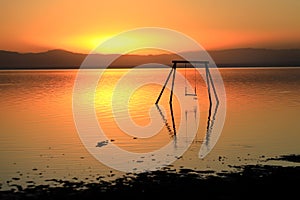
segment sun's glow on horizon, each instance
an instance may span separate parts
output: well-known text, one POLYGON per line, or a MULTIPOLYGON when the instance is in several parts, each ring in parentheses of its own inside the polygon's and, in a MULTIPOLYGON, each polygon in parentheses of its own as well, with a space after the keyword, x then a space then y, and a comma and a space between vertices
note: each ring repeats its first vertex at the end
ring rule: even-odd
POLYGON ((88 53, 90 52, 102 43, 113 37, 113 35, 107 34, 101 34, 103 35, 91 36, 77 36, 68 38, 61 42, 63 47, 64 46, 68 49, 75 49, 75 51, 82 53, 88 53))
MULTIPOLYGON (((155 45, 167 42, 176 46, 177 40, 173 38, 169 38, 164 36, 147 38, 143 36, 121 37, 116 40, 112 39, 109 45, 98 49, 97 48, 107 41, 117 36, 117 33, 105 33, 107 34, 83 35, 76 35, 58 39, 52 38, 46 40, 34 39, 33 43, 38 43, 45 47, 41 50, 37 50, 32 52, 39 52, 54 49, 61 49, 77 53, 83 53, 87 54, 93 51, 103 54, 124 54, 125 49, 131 48, 134 50, 125 54, 150 55, 155 55, 169 53, 162 50, 150 49, 139 49, 135 50, 134 47, 140 44, 151 44, 155 45), (49 43, 54 43, 57 45, 52 45, 49 43)), ((208 34, 202 34, 200 38, 196 41, 207 50, 217 50, 249 47, 250 48, 265 48, 265 46, 269 46, 272 48, 276 49, 276 46, 271 46, 274 40, 281 41, 283 37, 279 34, 274 33, 273 35, 267 34, 258 34, 255 32, 251 32, 247 33, 230 31, 222 31, 218 34, 223 34, 223 37, 218 37, 218 35, 214 33, 208 34), (257 41, 261 45, 254 45, 257 41)), ((181 45, 177 52, 192 51, 194 50, 181 45)), ((187 35, 188 37, 192 37, 191 35, 187 35)), ((19 51, 22 52, 29 52, 27 51, 19 51)))
MULTIPOLYGON (((88 53, 107 39, 119 33, 137 28, 154 26, 176 30, 194 39, 207 50, 213 50, 233 48, 300 48, 299 44, 300 39, 299 12, 300 1, 293 0, 279 1, 267 0, 263 1, 255 0, 247 0, 242 3, 234 1, 182 1, 165 0, 165 1, 154 0, 150 2, 132 0, 124 1, 108 1, 88 0, 84 2, 72 3, 68 0, 20 1, 13 1, 3 0, 1 4, 0 21, 0 49, 21 52, 39 52, 54 49, 62 49, 78 53, 88 53)), ((123 50, 116 43, 112 49, 102 53, 117 53, 123 50)), ((124 45, 136 41, 130 40, 124 41, 124 45)), ((161 42, 159 39, 152 42, 161 42)))

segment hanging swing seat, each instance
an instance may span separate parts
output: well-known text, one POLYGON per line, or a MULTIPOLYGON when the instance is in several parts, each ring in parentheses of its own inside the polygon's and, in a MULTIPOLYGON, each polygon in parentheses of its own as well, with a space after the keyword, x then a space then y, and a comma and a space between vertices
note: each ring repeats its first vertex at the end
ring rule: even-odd
POLYGON ((189 93, 188 91, 187 82, 186 67, 187 69, 186 64, 188 63, 184 63, 185 73, 185 96, 192 96, 196 97, 197 95, 197 91, 196 84, 197 86, 196 75, 196 68, 194 68, 194 91, 193 93, 189 93))

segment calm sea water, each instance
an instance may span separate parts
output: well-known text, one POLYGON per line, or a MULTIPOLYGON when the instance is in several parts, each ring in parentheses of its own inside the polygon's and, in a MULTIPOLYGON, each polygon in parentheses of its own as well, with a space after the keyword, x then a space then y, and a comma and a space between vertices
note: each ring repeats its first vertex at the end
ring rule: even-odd
MULTIPOLYGON (((179 134, 187 134, 196 129, 196 138, 189 137, 185 138, 190 147, 171 165, 175 168, 187 168, 218 171, 230 169, 229 165, 239 165, 263 163, 285 165, 298 165, 294 163, 279 161, 265 161, 269 157, 290 154, 300 154, 300 67, 297 68, 254 68, 220 69, 226 92, 226 115, 223 130, 215 146, 211 150, 205 158, 199 159, 199 151, 202 145, 206 141, 207 123, 209 107, 206 85, 198 74, 196 78, 197 97, 190 97, 187 101, 191 109, 183 110, 180 106, 180 97, 173 99, 173 110, 175 127, 179 134)), ((6 189, 15 184, 26 186, 45 183, 45 180, 54 178, 58 179, 71 180, 95 181, 97 177, 104 176, 109 179, 125 174, 98 161, 87 149, 83 144, 78 133, 75 125, 72 107, 73 88, 78 70, 49 70, 29 71, 0 71, 0 176, 1 188, 6 189)), ((116 84, 129 70, 107 70, 94 93, 85 95, 94 97, 95 103, 95 113, 99 124, 110 141, 95 141, 92 145, 101 151, 101 146, 107 143, 111 143, 126 151, 137 153, 142 153, 154 151, 175 140, 171 113, 168 104, 170 90, 166 90, 160 102, 162 110, 154 109, 154 103, 161 89, 161 85, 155 84, 149 84, 139 88, 127 99, 127 94, 133 86, 129 84, 119 84, 119 90, 114 89, 116 84), (154 121, 161 124, 158 134, 149 138, 139 138, 126 133, 119 127, 116 119, 125 119, 128 113, 136 125, 143 127, 154 121), (115 99, 115 108, 112 107, 112 98, 115 99), (128 102, 128 106, 123 106, 124 102, 128 102), (149 109, 154 115, 149 114, 149 109)), ((168 69, 138 69, 129 80, 144 80, 150 77, 163 84, 168 73, 168 69)), ((182 76, 186 76, 190 84, 189 93, 193 93, 194 85, 194 70, 183 71, 179 70, 182 76)), ((177 79, 175 83, 176 90, 184 92, 186 85, 184 81, 177 79)), ((223 115, 215 115, 216 124, 223 115)), ((84 108, 85 100, 81 99, 84 108)), ((144 161, 142 157, 138 162, 144 161)), ((94 71, 88 71, 92 75, 94 71)))

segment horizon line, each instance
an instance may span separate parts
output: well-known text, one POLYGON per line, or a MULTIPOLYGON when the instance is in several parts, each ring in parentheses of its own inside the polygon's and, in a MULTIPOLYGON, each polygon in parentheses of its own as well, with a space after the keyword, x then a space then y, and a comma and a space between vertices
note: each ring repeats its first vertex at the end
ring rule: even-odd
MULTIPOLYGON (((231 48, 217 49, 212 49, 208 50, 204 49, 203 50, 208 52, 221 51, 240 50, 272 50, 276 51, 285 50, 300 50, 300 46, 299 48, 266 48, 262 47, 258 48, 252 47, 239 47, 235 48, 231 48)), ((91 53, 86 53, 73 51, 64 49, 56 48, 52 48, 54 49, 50 49, 42 51, 18 51, 14 50, 0 49, 0 51, 10 52, 14 53, 23 54, 34 54, 45 53, 53 51, 60 51, 67 52, 75 54, 80 54, 87 55, 91 53)), ((177 53, 167 52, 166 53, 162 53, 152 54, 151 53, 147 54, 138 54, 130 53, 126 54, 116 53, 95 53, 93 54, 108 55, 130 55, 143 56, 162 55, 171 54, 175 54, 177 53)), ((189 50, 191 51, 187 51, 177 52, 179 53, 183 53, 196 52, 198 51, 189 50)))

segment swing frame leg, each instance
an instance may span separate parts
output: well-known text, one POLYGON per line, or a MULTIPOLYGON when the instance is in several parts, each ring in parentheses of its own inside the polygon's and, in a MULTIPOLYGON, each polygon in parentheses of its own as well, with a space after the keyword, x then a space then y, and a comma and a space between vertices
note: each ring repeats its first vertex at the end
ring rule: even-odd
POLYGON ((158 104, 163 93, 168 82, 170 78, 172 73, 173 73, 172 87, 171 90, 170 98, 169 103, 172 103, 173 90, 174 86, 174 82, 176 71, 176 63, 174 63, 171 70, 170 71, 168 76, 160 93, 155 103, 156 104, 158 104))
POLYGON ((219 100, 214 83, 210 72, 207 65, 205 65, 207 85, 208 89, 209 99, 210 103, 209 107, 209 111, 208 115, 206 131, 205 140, 205 144, 207 148, 209 148, 210 138, 211 132, 214 125, 214 120, 215 122, 216 115, 218 111, 219 104, 219 100), (212 98, 210 86, 212 87, 216 101, 216 105, 214 109, 214 113, 212 117, 212 98))
POLYGON ((176 135, 176 128, 174 116, 172 102, 173 96, 173 92, 176 72, 176 63, 174 63, 172 68, 170 72, 169 73, 169 74, 161 91, 155 103, 157 107, 161 97, 168 82, 173 72, 172 80, 171 93, 170 92, 169 102, 171 114, 172 119, 173 133, 175 137, 176 135))
POLYGON ((211 88, 209 87, 211 86, 213 90, 215 98, 216 98, 216 102, 217 106, 219 104, 219 100, 216 90, 215 86, 213 81, 208 67, 206 63, 205 65, 206 77, 208 90, 209 98, 210 106, 212 106, 211 88))
POLYGON ((171 93, 170 94, 169 103, 172 107, 173 92, 175 78, 176 72, 176 65, 174 68, 172 82, 171 93))

